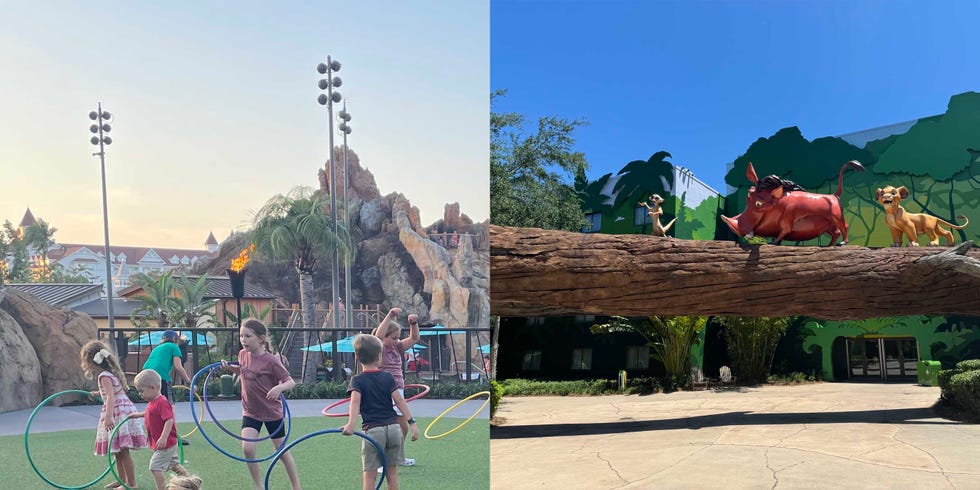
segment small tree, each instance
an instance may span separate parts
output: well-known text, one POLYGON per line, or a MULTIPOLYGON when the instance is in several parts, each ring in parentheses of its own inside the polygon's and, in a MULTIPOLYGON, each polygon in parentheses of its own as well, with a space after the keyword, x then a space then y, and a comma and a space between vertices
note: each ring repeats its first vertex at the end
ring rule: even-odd
POLYGON ((728 345, 728 351, 740 380, 751 382, 765 382, 768 378, 777 344, 787 329, 788 323, 788 318, 752 317, 724 317, 720 319, 725 328, 725 335, 728 345))
POLYGON ((708 318, 700 316, 651 316, 638 324, 633 324, 628 318, 615 316, 606 324, 596 324, 591 327, 592 333, 631 332, 643 336, 652 352, 650 357, 663 364, 666 372, 665 377, 666 385, 681 386, 686 384, 690 375, 691 365, 691 349, 700 342, 699 332, 705 328, 708 318))

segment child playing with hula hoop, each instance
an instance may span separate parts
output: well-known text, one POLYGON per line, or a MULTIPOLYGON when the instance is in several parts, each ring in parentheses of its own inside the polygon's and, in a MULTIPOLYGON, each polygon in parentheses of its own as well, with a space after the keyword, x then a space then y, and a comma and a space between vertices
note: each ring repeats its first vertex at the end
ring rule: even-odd
MULTIPOLYGON (((80 352, 81 366, 88 378, 96 378, 100 390, 91 392, 91 396, 99 396, 104 400, 100 415, 95 442, 95 456, 106 456, 109 451, 116 455, 119 479, 131 488, 136 486, 134 462, 129 450, 147 448, 147 437, 142 424, 134 420, 127 420, 124 426, 119 428, 110 448, 108 444, 111 433, 117 423, 129 415, 138 412, 127 394, 128 388, 123 370, 115 358, 101 341, 90 341, 83 346, 80 352)), ((122 486, 116 482, 111 482, 105 488, 116 488, 122 486)))
MULTIPOLYGON (((296 384, 277 356, 270 353, 271 347, 267 339, 267 327, 260 321, 251 317, 243 322, 238 336, 243 347, 238 354, 238 366, 222 361, 222 366, 240 372, 241 392, 243 413, 241 435, 245 439, 257 439, 263 424, 270 434, 274 447, 278 451, 285 438, 283 407, 279 400, 282 392, 293 388, 296 384)), ((294 460, 287 450, 281 457, 293 490, 301 489, 294 460)), ((258 463, 247 463, 248 468, 256 489, 263 489, 263 481, 258 463)), ((256 445, 254 441, 242 440, 242 450, 247 459, 256 459, 256 445)))
MULTIPOLYGON (((400 396, 404 399, 404 391, 405 387, 403 369, 403 363, 404 353, 420 340, 420 335, 417 315, 411 313, 408 317, 410 332, 408 337, 400 340, 401 326, 392 319, 401 314, 402 310, 397 308, 391 308, 386 316, 374 331, 374 335, 382 341, 383 346, 382 359, 380 369, 391 374, 394 378, 400 396)), ((406 416, 396 408, 397 420, 404 438, 408 436, 409 426, 406 416)), ((401 455, 398 460, 400 465, 405 466, 415 465, 415 459, 404 457, 404 444, 401 455)))
POLYGON ((145 369, 135 376, 134 382, 141 397, 149 403, 144 412, 135 414, 136 417, 143 417, 152 443, 153 453, 149 463, 149 468, 154 478, 157 490, 165 490, 165 471, 172 471, 181 476, 187 476, 187 471, 179 464, 178 451, 178 439, 173 409, 165 395, 162 394, 162 380, 158 372, 152 369, 145 369))
MULTIPOLYGON (((362 372, 352 378, 348 394, 351 398, 348 422, 341 430, 344 435, 352 435, 358 416, 362 417, 362 431, 372 438, 384 449, 387 473, 387 489, 397 490, 399 486, 397 472, 398 462, 403 456, 404 437, 398 424, 395 411, 392 407, 392 399, 398 408, 406 417, 411 429, 413 442, 418 440, 418 430, 407 404, 396 385, 395 379, 388 371, 381 371, 383 344, 376 336, 360 334, 353 341, 356 356, 362 367, 362 372)), ((374 489, 377 476, 377 470, 381 468, 381 461, 374 446, 365 440, 362 444, 363 490, 374 489)))

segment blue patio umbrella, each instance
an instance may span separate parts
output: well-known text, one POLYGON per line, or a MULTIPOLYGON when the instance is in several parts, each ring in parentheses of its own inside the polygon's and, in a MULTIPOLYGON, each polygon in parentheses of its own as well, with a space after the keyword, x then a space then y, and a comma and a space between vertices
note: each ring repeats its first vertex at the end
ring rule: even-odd
MULTIPOLYGON (((353 340, 356 336, 351 336, 337 340, 337 352, 345 353, 353 353, 354 351, 353 340)), ((305 351, 318 352, 333 352, 333 342, 329 341, 320 344, 301 348, 305 351)))
MULTIPOLYGON (((164 331, 160 330, 144 334, 135 339, 130 341, 127 345, 134 346, 140 345, 145 346, 151 346, 159 344, 162 342, 162 336, 164 331)), ((195 340, 198 345, 205 345, 210 346, 215 345, 215 341, 208 336, 203 334, 195 334, 196 336, 195 340)), ((189 331, 181 331, 181 335, 188 339, 188 343, 189 345, 193 343, 191 337, 192 333, 189 331)))
POLYGON ((484 345, 481 345, 480 349, 482 354, 489 354, 491 346, 488 344, 484 345))
POLYGON ((465 334, 465 331, 457 330, 451 330, 446 327, 442 325, 436 325, 432 327, 425 329, 420 329, 420 336, 444 335, 455 334, 465 334))

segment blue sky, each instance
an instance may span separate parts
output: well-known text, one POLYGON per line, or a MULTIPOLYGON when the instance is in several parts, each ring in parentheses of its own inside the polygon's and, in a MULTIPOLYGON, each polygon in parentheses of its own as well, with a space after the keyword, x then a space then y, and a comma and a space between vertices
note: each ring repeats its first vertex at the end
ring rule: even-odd
POLYGON ((591 125, 578 130, 576 150, 584 152, 590 164, 589 179, 617 171, 631 160, 646 159, 660 149, 672 153, 672 163, 692 169, 697 177, 723 192, 725 165, 744 153, 752 142, 789 126, 798 126, 807 139, 844 134, 943 113, 951 95, 980 89, 980 40, 977 36, 980 2, 840 1, 600 1, 548 2, 492 0, 491 5, 491 88, 508 90, 508 95, 495 104, 495 111, 524 113, 532 121, 544 114, 587 119, 591 125))
POLYGON ((101 101, 116 117, 106 158, 111 242, 119 245, 200 248, 211 229, 219 240, 246 225, 263 202, 298 185, 318 186, 317 173, 328 157, 327 109, 317 104, 316 65, 330 55, 343 63, 341 89, 352 115, 350 145, 373 175, 382 194, 400 192, 419 208, 424 226, 441 218, 445 202, 460 202, 462 211, 477 221, 488 219, 489 2, 448 2, 443 0, 346 2, 134 2, 107 0, 94 3, 55 1, 7 3, 0 18, 0 99, 8 123, 0 134, 0 169, 5 189, 0 195, 0 218, 19 223, 26 207, 57 228, 57 241, 102 244, 101 188, 98 159, 91 157, 87 114, 101 101))

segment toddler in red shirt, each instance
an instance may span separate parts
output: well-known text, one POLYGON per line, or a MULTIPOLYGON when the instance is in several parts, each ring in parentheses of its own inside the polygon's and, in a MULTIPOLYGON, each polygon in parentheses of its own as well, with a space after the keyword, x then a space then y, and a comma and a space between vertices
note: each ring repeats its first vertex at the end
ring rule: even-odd
POLYGON ((151 368, 140 372, 134 380, 137 389, 142 398, 149 401, 145 411, 134 415, 136 417, 144 417, 153 454, 150 460, 149 467, 153 475, 158 490, 165 490, 165 471, 172 471, 184 477, 189 474, 179 463, 177 444, 178 440, 173 411, 172 407, 167 399, 161 395, 162 380, 159 374, 151 368))

